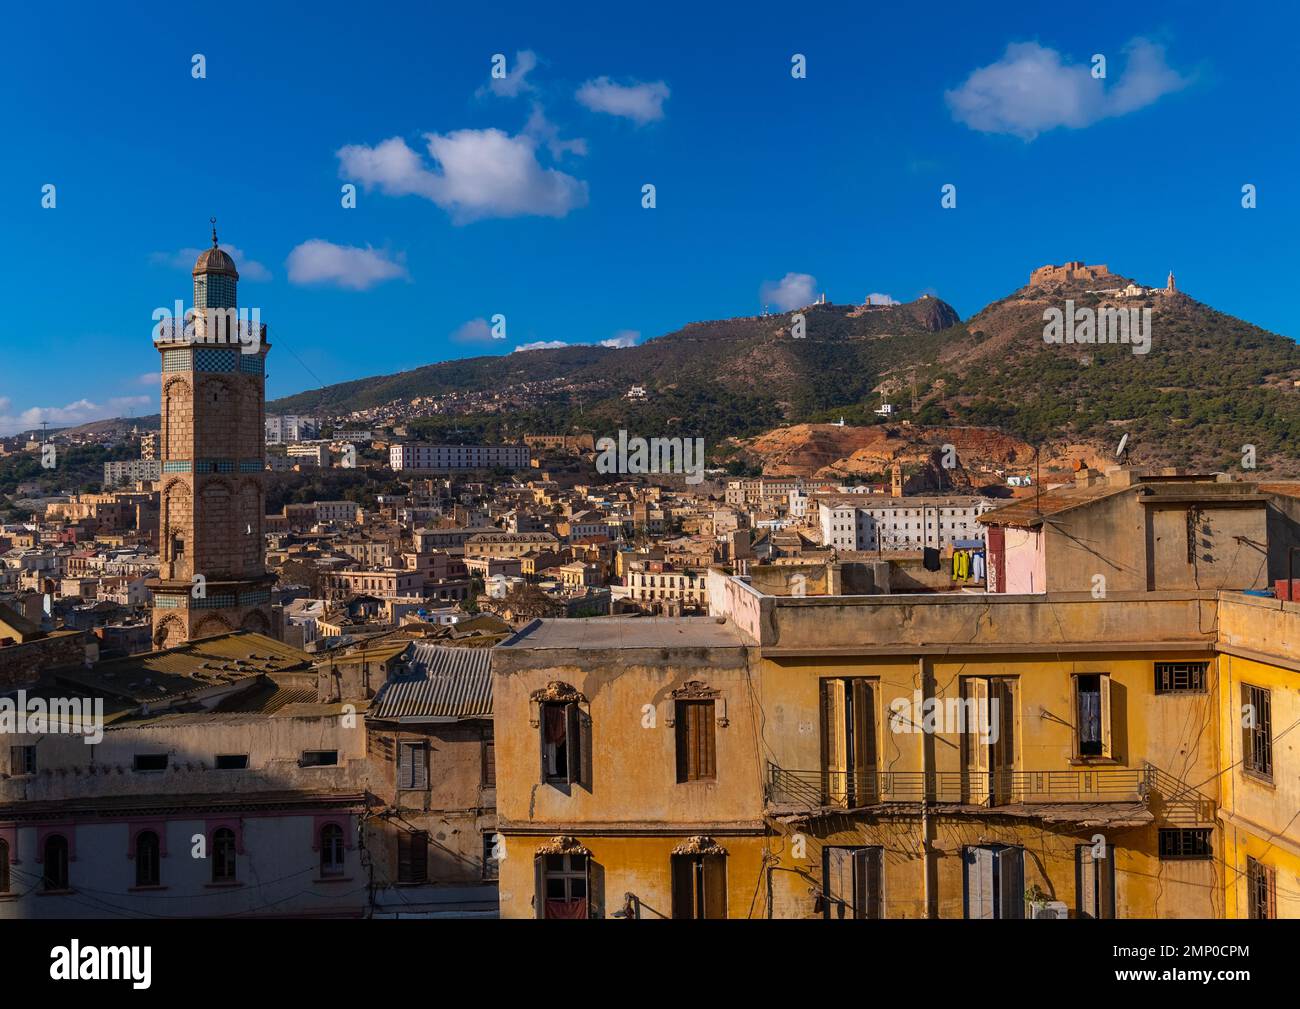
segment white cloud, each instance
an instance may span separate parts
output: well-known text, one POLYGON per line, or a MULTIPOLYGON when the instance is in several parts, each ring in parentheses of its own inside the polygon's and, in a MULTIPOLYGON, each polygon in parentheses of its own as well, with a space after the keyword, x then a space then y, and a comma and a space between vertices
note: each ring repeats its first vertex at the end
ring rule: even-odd
POLYGON ((521 345, 515 348, 513 352, 523 352, 536 350, 555 349, 561 348, 569 346, 568 342, 556 340, 550 341, 537 341, 521 345))
MULTIPOLYGON (((242 249, 222 242, 219 247, 230 255, 235 262, 241 281, 266 282, 273 278, 270 270, 260 262, 249 258, 242 249)), ((204 249, 186 247, 171 253, 159 252, 152 253, 150 257, 151 262, 177 269, 192 271, 198 257, 204 249)))
MULTIPOLYGON (((531 50, 516 51, 513 63, 506 61, 506 78, 491 78, 486 88, 499 97, 512 98, 529 91, 535 91, 537 87, 527 81, 528 74, 537 67, 538 61, 536 53, 531 50)), ((479 93, 483 93, 484 88, 480 88, 479 93)))
POLYGON ((640 125, 664 118, 663 103, 670 95, 670 90, 664 81, 623 85, 615 83, 607 75, 585 82, 576 92, 575 97, 581 104, 592 110, 631 119, 640 125))
POLYGON ((779 281, 766 281, 761 285, 759 293, 761 301, 766 305, 771 305, 782 311, 787 311, 811 304, 814 300, 815 277, 809 274, 789 272, 779 281))
POLYGON ((494 128, 480 130, 464 129, 445 134, 425 134, 429 154, 438 167, 432 168, 398 136, 373 146, 349 145, 337 151, 341 177, 354 180, 392 196, 415 195, 428 199, 449 212, 457 225, 485 218, 531 215, 561 217, 588 202, 587 183, 552 168, 543 168, 536 156, 537 139, 524 133, 514 136, 494 128))
POLYGON ((474 343, 492 339, 491 328, 486 319, 480 317, 468 321, 459 326, 451 335, 452 340, 459 343, 474 343))
POLYGON ((619 330, 612 338, 600 341, 599 346, 613 348, 626 348, 635 346, 641 335, 639 331, 627 330, 619 330))
POLYGON ((1112 86, 1091 76, 1091 62, 1072 64, 1064 62, 1060 53, 1032 42, 1009 44, 1001 60, 973 71, 961 86, 944 94, 954 119, 977 131, 1015 135, 1029 142, 1041 133, 1058 127, 1079 128, 1140 109, 1190 83, 1167 65, 1163 46, 1136 37, 1123 48, 1127 66, 1112 86))
POLYGON ((150 396, 113 397, 101 405, 84 398, 61 407, 32 407, 16 413, 11 413, 12 404, 9 398, 0 396, 0 435, 7 435, 38 428, 44 422, 55 428, 81 425, 93 421, 120 416, 129 411, 151 406, 153 401, 150 396))
POLYGON ((145 385, 159 385, 161 378, 161 374, 157 371, 142 373, 137 377, 138 384, 145 385))
POLYGON ((530 117, 524 128, 524 134, 540 142, 545 143, 552 157, 558 159, 568 153, 584 156, 588 153, 586 140, 581 138, 566 140, 560 139, 558 127, 548 120, 541 104, 534 102, 530 117))
POLYGON ((385 281, 409 276, 403 264, 368 246, 364 248, 338 245, 319 239, 311 239, 300 244, 291 251, 286 261, 291 282, 298 284, 327 284, 353 290, 366 290, 385 281))
POLYGON ((888 294, 874 292, 867 295, 865 304, 874 305, 896 305, 901 303, 888 294))

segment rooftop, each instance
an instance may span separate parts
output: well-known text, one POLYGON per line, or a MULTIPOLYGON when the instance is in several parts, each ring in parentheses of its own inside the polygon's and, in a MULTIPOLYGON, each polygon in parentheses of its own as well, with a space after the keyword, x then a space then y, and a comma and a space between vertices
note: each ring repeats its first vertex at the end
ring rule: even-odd
POLYGON ((747 644, 740 633, 728 622, 712 617, 612 617, 577 619, 537 619, 499 646, 504 649, 575 649, 740 647, 747 644))

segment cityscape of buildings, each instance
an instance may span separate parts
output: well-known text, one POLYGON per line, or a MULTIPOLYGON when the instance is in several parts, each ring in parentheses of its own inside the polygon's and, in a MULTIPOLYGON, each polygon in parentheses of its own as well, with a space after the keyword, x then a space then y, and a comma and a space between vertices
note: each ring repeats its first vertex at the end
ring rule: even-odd
MULTIPOLYGON (((808 479, 596 472, 596 432, 533 431, 516 444, 428 444, 380 414, 351 419, 266 415, 264 384, 271 329, 243 347, 161 344, 161 427, 120 436, 137 456, 105 462, 101 489, 51 494, 20 484, 11 501, 29 516, 0 526, 0 918, 152 916, 232 916, 595 918, 1300 918, 1300 761, 1290 733, 1300 721, 1300 617, 1291 560, 1300 543, 1300 484, 1118 465, 1006 489, 999 498, 922 489, 896 464, 886 486, 808 479), (349 496, 267 501, 276 480, 310 492, 345 474, 349 496)), ((235 310, 240 274, 214 235, 193 268, 195 312, 235 310)))

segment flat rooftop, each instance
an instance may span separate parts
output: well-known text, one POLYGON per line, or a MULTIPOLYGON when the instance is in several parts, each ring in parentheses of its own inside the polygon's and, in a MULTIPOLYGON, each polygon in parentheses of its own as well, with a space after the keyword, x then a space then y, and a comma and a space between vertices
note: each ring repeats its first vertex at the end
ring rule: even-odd
POLYGON ((672 648, 724 647, 744 647, 747 643, 734 626, 720 618, 701 616, 697 617, 626 617, 536 620, 497 647, 517 650, 552 649, 672 648))

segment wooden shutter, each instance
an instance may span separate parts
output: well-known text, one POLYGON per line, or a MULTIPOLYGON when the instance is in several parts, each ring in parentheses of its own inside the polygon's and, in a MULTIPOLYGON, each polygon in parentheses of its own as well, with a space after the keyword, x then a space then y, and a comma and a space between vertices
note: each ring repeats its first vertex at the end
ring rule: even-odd
POLYGON ((413 775, 413 788, 423 790, 429 788, 428 769, 429 749, 426 744, 421 743, 411 746, 411 756, 413 775))
POLYGON ((1097 891, 1097 864, 1092 857, 1092 849, 1090 845, 1077 845, 1076 850, 1076 914, 1081 918, 1097 918, 1098 914, 1096 895, 1097 891))
POLYGON ((1018 847, 1006 847, 996 851, 995 856, 998 866, 998 912, 996 917, 1004 919, 1022 919, 1024 914, 1023 849, 1018 847))
MULTIPOLYGON (((977 726, 968 724, 962 738, 966 749, 966 760, 968 776, 967 789, 967 802, 986 805, 991 797, 990 756, 990 747, 983 742, 977 726)), ((969 677, 963 683, 968 703, 966 709, 976 711, 976 722, 982 716, 977 713, 989 711, 989 680, 981 677, 969 677)))
POLYGON ((855 886, 855 904, 857 908, 857 917, 876 920, 883 918, 883 849, 879 847, 860 848, 854 852, 855 886))
POLYGON ((689 919, 694 917, 694 861, 691 856, 675 855, 671 857, 672 883, 672 919, 689 919))
POLYGON ((1082 757, 1082 728, 1080 724, 1081 706, 1079 702, 1080 688, 1079 674, 1071 674, 1070 711, 1070 722, 1073 727, 1074 747, 1074 755, 1076 759, 1082 757))
POLYGON ((545 877, 544 856, 537 854, 534 858, 534 875, 535 891, 533 900, 534 906, 534 917, 540 919, 545 918, 545 877))
POLYGON ((418 831, 410 835, 411 839, 410 851, 411 877, 412 882, 422 883, 427 881, 427 871, 428 863, 427 846, 428 836, 426 832, 418 831))
POLYGON ((824 917, 837 920, 857 917, 854 908, 850 902, 855 900, 853 892, 854 866, 852 849, 833 847, 824 848, 824 874, 823 887, 825 903, 824 917))
POLYGON ((566 749, 566 769, 568 782, 573 783, 581 781, 582 758, 581 745, 581 732, 579 716, 579 707, 577 703, 567 703, 565 707, 566 731, 565 745, 566 749))
POLYGON ((690 737, 691 728, 690 723, 691 705, 682 701, 676 701, 674 709, 677 779, 679 783, 692 780, 692 767, 691 763, 693 750, 690 737))
POLYGON ((965 885, 966 919, 990 919, 994 917, 993 882, 993 852, 988 848, 969 846, 962 851, 965 864, 965 885))
POLYGON ((1098 917, 1105 919, 1112 919, 1116 918, 1115 907, 1116 898, 1115 893, 1116 880, 1115 857, 1115 848, 1107 843, 1105 847, 1105 857, 1097 862, 1098 894, 1098 917))
POLYGON ((495 752, 494 739, 488 738, 483 741, 482 762, 482 787, 487 788, 495 788, 496 784, 495 752))
POLYGON ((1098 676, 1100 696, 1100 708, 1102 751, 1102 757, 1113 758, 1111 715, 1112 717, 1111 692, 1111 677, 1104 673, 1098 676))
POLYGON ((867 805, 877 801, 875 773, 877 752, 876 725, 876 716, 873 685, 870 681, 862 679, 851 680, 853 737, 851 746, 852 770, 854 778, 854 800, 857 805, 867 805))
POLYGON ((727 919, 726 880, 726 855, 703 855, 702 860, 702 880, 704 903, 704 917, 712 919, 727 919))
POLYGON ((826 783, 826 797, 831 804, 842 805, 846 802, 847 750, 845 735, 846 712, 845 683, 841 678, 823 680, 823 731, 826 760, 824 767, 826 783))

